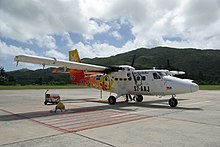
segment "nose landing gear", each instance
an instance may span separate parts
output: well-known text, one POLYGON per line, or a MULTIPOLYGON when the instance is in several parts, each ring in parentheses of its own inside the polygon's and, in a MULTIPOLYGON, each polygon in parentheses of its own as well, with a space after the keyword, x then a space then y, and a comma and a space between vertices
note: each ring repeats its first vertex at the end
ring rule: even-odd
POLYGON ((172 107, 176 107, 178 105, 178 101, 174 96, 174 95, 171 96, 173 97, 169 99, 169 105, 172 107))

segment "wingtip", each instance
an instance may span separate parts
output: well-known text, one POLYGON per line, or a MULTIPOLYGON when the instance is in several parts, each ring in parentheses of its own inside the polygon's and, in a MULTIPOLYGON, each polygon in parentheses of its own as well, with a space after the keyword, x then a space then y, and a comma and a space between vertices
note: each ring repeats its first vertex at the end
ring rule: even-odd
POLYGON ((15 56, 14 59, 14 61, 18 61, 18 56, 15 56))

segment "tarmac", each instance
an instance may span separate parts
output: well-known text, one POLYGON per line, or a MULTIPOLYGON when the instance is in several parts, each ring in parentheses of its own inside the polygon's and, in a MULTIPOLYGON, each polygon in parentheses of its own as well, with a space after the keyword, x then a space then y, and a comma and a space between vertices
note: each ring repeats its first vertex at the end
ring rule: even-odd
POLYGON ((78 146, 102 146, 136 146, 166 146, 173 147, 182 146, 187 147, 189 146, 220 147, 220 91, 207 91, 203 90, 193 93, 177 95, 180 104, 175 108, 171 108, 168 104, 169 95, 161 98, 157 96, 144 96, 144 102, 133 102, 135 101, 125 102, 123 98, 118 99, 116 105, 108 105, 107 100, 109 93, 103 92, 103 98, 100 98, 100 92, 94 89, 87 89, 62 89, 50 90, 49 93, 54 94, 59 94, 66 108, 66 111, 54 113, 55 105, 44 105, 44 94, 45 90, 0 90, 0 146, 6 147, 29 146, 35 147, 50 146, 56 147, 65 146, 73 147, 78 146))

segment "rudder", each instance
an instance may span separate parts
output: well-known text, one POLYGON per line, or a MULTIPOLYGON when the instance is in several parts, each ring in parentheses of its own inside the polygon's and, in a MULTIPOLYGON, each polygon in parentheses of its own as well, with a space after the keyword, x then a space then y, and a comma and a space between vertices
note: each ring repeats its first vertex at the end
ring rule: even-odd
MULTIPOLYGON (((84 84, 84 76, 85 78, 84 72, 85 71, 81 70, 70 69, 69 73, 70 77, 70 81, 76 84, 80 85, 84 84)), ((73 50, 70 50, 69 53, 69 61, 80 62, 80 59, 77 49, 73 50)))

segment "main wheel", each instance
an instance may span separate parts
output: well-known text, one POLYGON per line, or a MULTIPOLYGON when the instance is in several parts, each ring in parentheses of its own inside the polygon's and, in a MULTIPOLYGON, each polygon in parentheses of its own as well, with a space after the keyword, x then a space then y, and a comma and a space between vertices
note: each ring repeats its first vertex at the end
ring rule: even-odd
POLYGON ((109 104, 112 105, 116 104, 116 98, 114 96, 110 96, 108 99, 109 104))
POLYGON ((135 97, 137 102, 142 102, 143 100, 143 96, 142 95, 138 95, 136 96, 135 97))
POLYGON ((178 103, 177 99, 173 98, 169 99, 169 105, 172 107, 176 107, 178 103))

